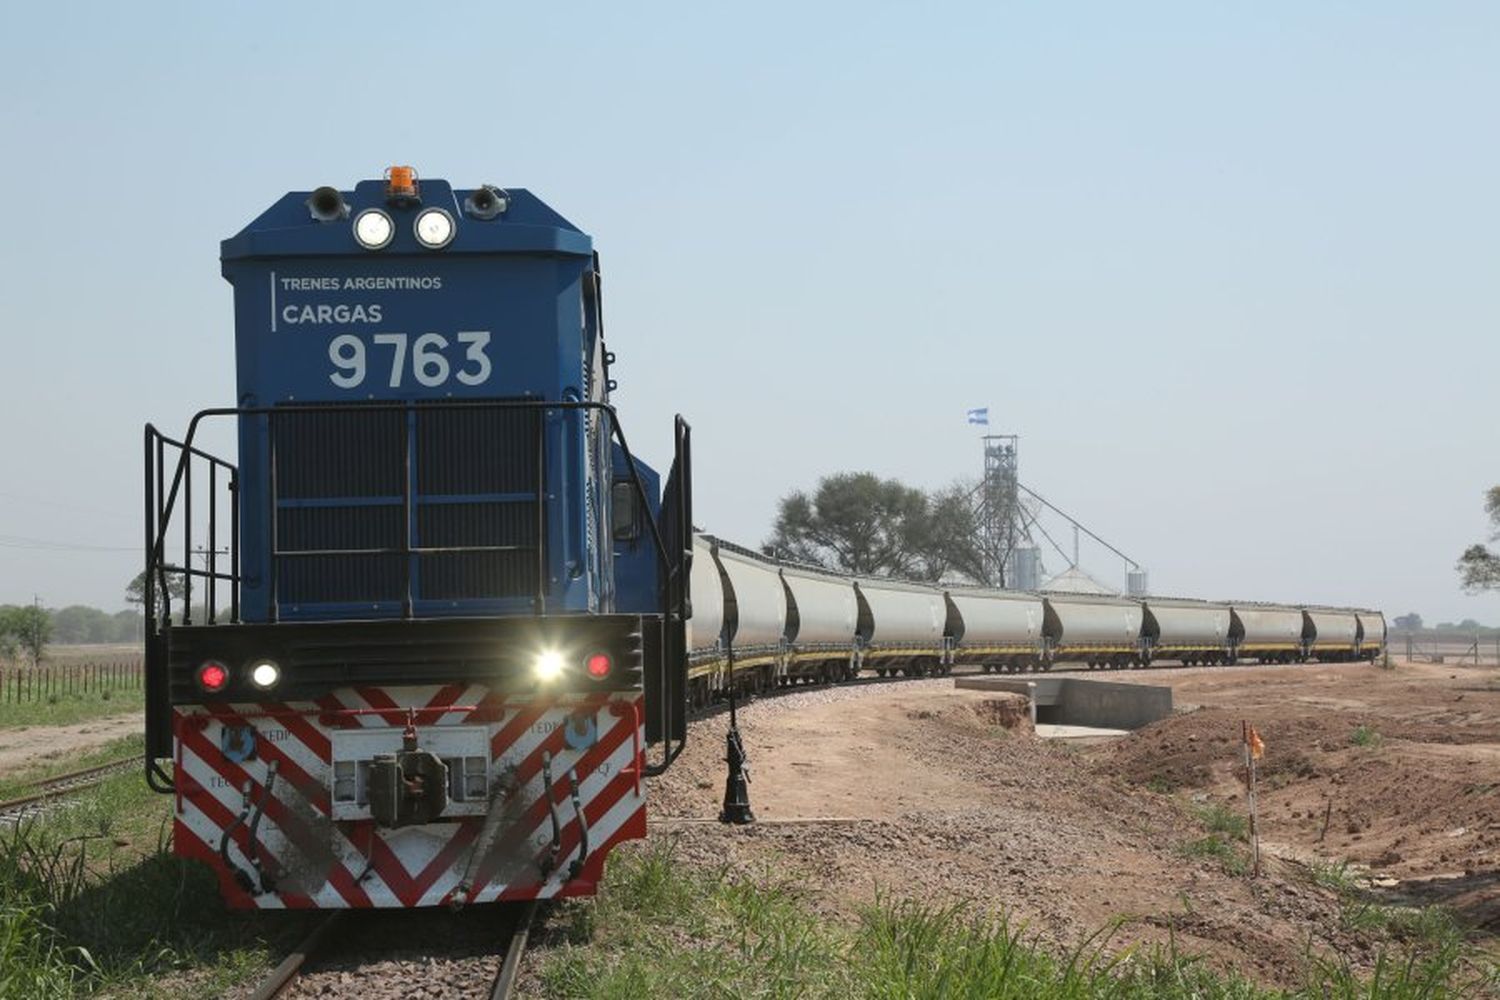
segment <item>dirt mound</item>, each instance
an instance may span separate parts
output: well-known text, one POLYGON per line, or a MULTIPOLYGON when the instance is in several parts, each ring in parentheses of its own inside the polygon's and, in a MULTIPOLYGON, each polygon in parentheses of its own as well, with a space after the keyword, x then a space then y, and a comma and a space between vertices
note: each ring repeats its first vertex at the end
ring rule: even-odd
MULTIPOLYGON (((1434 717, 1397 719, 1375 712, 1285 706, 1257 726, 1267 749, 1258 765, 1262 838, 1329 859, 1349 860, 1399 881, 1392 894, 1444 899, 1479 926, 1497 927, 1496 885, 1500 878, 1500 744, 1478 742, 1475 719, 1438 721, 1434 717)), ((1091 751, 1092 765, 1102 775, 1119 776, 1130 784, 1160 792, 1189 791, 1232 806, 1244 800, 1239 710, 1207 709, 1152 725, 1115 744, 1091 751)))
POLYGON ((931 707, 914 708, 907 711, 907 718, 914 721, 936 721, 949 723, 965 729, 989 729, 998 728, 1012 731, 1033 732, 1029 701, 1024 695, 1003 693, 976 699, 972 698, 956 699, 949 703, 931 707))

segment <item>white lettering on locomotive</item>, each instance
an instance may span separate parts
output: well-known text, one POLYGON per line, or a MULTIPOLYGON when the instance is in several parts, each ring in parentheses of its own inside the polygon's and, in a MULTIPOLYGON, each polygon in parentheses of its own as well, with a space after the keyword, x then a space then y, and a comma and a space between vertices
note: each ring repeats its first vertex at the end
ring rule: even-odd
POLYGON ((304 305, 288 304, 281 309, 280 320, 289 325, 309 325, 331 323, 380 323, 383 317, 383 306, 377 303, 367 304, 308 304, 304 305))

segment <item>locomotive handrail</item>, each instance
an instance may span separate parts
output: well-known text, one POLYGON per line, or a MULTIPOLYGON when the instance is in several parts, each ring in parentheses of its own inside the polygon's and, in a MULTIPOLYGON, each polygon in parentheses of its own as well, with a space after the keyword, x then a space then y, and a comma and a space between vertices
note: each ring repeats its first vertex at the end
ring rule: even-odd
MULTIPOLYGON (((173 478, 165 509, 170 512, 174 507, 184 475, 189 452, 221 462, 193 446, 200 423, 205 419, 218 417, 267 416, 297 413, 362 412, 410 412, 439 409, 600 411, 608 418, 613 436, 618 442, 631 469, 631 479, 643 509, 650 509, 643 481, 614 407, 610 404, 596 401, 528 400, 477 400, 387 401, 348 403, 287 404, 269 407, 215 407, 198 411, 191 420, 182 442, 176 442, 159 434, 163 439, 184 449, 173 478)), ((670 558, 658 526, 652 518, 646 519, 659 560, 671 581, 680 568, 670 558)), ((155 549, 148 555, 152 561, 160 561, 165 538, 157 537, 155 549)), ((154 432, 155 428, 148 424, 148 432, 154 432)))
MULTIPOLYGON (((186 624, 191 616, 191 578, 198 577, 208 581, 205 609, 210 621, 216 620, 216 582, 238 584, 238 546, 231 546, 231 568, 228 574, 217 572, 217 474, 220 467, 227 472, 231 506, 230 522, 238 524, 238 468, 231 462, 164 434, 151 423, 145 425, 145 464, 148 472, 154 469, 157 475, 157 487, 154 493, 148 489, 145 499, 147 570, 143 582, 143 617, 151 619, 155 609, 155 584, 160 583, 170 618, 170 594, 166 579, 168 572, 184 577, 184 615, 186 624), (191 491, 191 460, 196 457, 209 463, 209 544, 206 551, 208 567, 200 570, 191 566, 191 497, 189 492, 186 504, 183 566, 167 563, 165 557, 166 536, 181 485, 191 491), (163 504, 165 447, 178 448, 179 455, 170 498, 163 504)), ((238 620, 238 590, 231 589, 231 620, 238 620)))
MULTIPOLYGON (((161 433, 151 424, 146 427, 147 470, 153 469, 152 447, 155 443, 156 515, 151 511, 153 495, 148 484, 146 528, 147 552, 146 608, 148 625, 155 626, 155 575, 160 575, 163 594, 171 604, 166 582, 166 571, 210 577, 210 594, 213 580, 231 579, 236 620, 238 616, 238 546, 233 549, 235 565, 230 575, 165 564, 166 533, 177 504, 187 490, 185 506, 191 504, 191 461, 195 456, 230 470, 232 483, 239 472, 234 466, 196 447, 195 439, 204 420, 223 417, 268 417, 301 413, 360 412, 399 412, 405 414, 436 410, 531 411, 543 416, 550 411, 596 411, 609 421, 609 436, 616 440, 631 471, 630 478, 641 510, 650 510, 650 501, 638 466, 613 405, 598 401, 526 399, 520 400, 463 400, 297 403, 274 406, 204 408, 193 415, 180 442, 161 433), (179 448, 179 456, 169 486, 165 480, 164 444, 179 448)), ((690 488, 681 488, 679 520, 678 558, 673 558, 656 517, 645 518, 661 570, 666 597, 664 626, 681 626, 690 614, 688 576, 691 542, 690 488)), ((668 664, 671 656, 682 652, 664 636, 662 654, 656 666, 664 701, 664 758, 659 764, 648 766, 648 773, 660 773, 683 751, 685 736, 674 745, 670 735, 673 712, 668 664)), ((539 594, 534 613, 544 614, 546 585, 545 552, 542 528, 543 504, 538 503, 539 594)), ((689 428, 679 415, 676 430, 676 453, 682 467, 678 475, 690 475, 687 453, 689 428)), ((271 556, 318 554, 311 552, 280 553, 275 543, 275 517, 271 518, 271 556)), ((274 432, 271 441, 271 496, 275 500, 274 432)), ((408 567, 404 617, 411 615, 410 571, 408 567)), ((424 554, 426 549, 412 548, 409 534, 401 554, 424 554)), ((538 448, 539 474, 545 472, 544 446, 538 448)), ((465 551, 499 551, 508 547, 464 547, 465 551)), ((407 481, 402 503, 411 506, 411 483, 407 481)), ((271 617, 276 619, 273 570, 272 579, 271 617)), ((538 475, 538 494, 545 491, 544 475, 538 475)), ((238 493, 233 494, 237 525, 238 493)), ((191 518, 185 518, 187 532, 191 531, 191 518)), ((544 424, 538 419, 539 435, 544 424)))

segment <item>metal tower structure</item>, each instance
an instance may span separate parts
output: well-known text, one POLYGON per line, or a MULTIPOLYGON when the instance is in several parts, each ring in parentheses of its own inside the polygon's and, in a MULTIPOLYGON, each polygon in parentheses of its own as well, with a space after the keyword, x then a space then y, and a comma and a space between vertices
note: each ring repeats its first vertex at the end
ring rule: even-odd
POLYGON ((1146 593, 1147 577, 1142 566, 1044 497, 1018 481, 1018 435, 984 435, 984 478, 971 494, 977 517, 984 584, 1013 589, 1038 590, 1044 576, 1039 538, 1046 540, 1068 566, 1079 569, 1079 537, 1084 534, 1118 557, 1126 564, 1127 593, 1136 596, 1146 593), (1073 528, 1074 536, 1071 558, 1038 517, 1046 508, 1073 528))
POLYGON ((984 453, 984 476, 978 491, 978 516, 984 573, 992 585, 1020 589, 1035 589, 1040 583, 1040 553, 1030 533, 1036 516, 1023 500, 1018 475, 1018 435, 987 435, 982 438, 984 453))

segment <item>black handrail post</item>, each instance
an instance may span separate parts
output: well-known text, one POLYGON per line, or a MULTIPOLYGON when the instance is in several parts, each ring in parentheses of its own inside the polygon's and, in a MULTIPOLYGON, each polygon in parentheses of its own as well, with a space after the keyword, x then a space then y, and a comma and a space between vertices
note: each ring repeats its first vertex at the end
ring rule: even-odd
POLYGON ((236 623, 240 622, 239 605, 240 567, 239 562, 239 498, 237 469, 230 467, 229 489, 231 510, 230 515, 231 522, 230 557, 231 562, 230 581, 231 622, 236 623))
POLYGON ((192 454, 183 451, 183 528, 183 625, 192 625, 192 454))
POLYGON ((148 565, 148 573, 154 567, 159 577, 162 604, 166 612, 165 618, 170 624, 171 610, 171 598, 165 572, 161 567, 165 562, 165 552, 167 531, 166 514, 164 505, 165 485, 165 447, 163 438, 158 434, 156 441, 155 457, 157 478, 156 507, 157 524, 153 549, 153 560, 148 565))
POLYGON ((144 464, 146 469, 144 507, 145 563, 143 578, 143 639, 147 641, 152 633, 151 627, 154 616, 154 587, 153 568, 155 545, 155 506, 157 494, 152 488, 153 430, 148 424, 144 437, 144 464))
POLYGON ((207 624, 215 624, 217 620, 216 596, 218 579, 217 574, 216 545, 217 521, 217 462, 209 461, 209 519, 208 528, 209 532, 207 564, 208 568, 206 609, 207 624))

